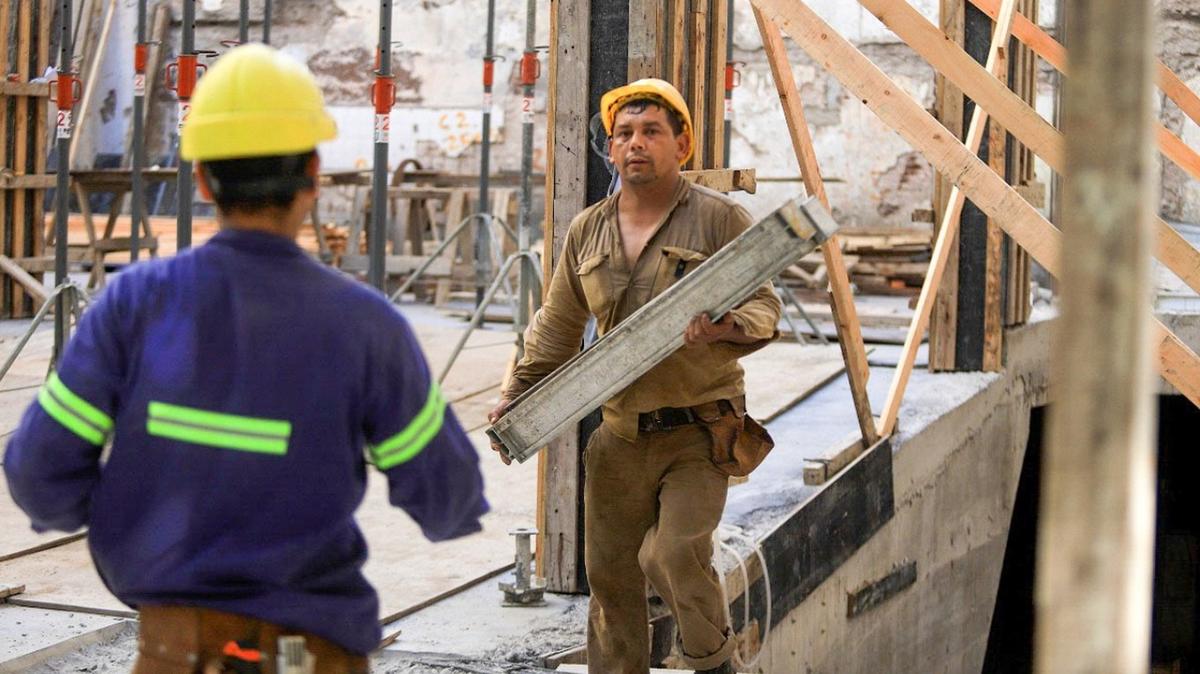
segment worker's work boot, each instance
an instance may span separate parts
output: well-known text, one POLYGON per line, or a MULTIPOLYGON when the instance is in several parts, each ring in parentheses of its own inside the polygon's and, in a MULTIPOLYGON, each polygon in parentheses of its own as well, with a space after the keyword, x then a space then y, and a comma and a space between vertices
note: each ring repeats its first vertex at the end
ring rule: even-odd
POLYGON ((696 674, 735 674, 735 671, 730 660, 728 660, 716 667, 702 670, 696 670, 696 674))

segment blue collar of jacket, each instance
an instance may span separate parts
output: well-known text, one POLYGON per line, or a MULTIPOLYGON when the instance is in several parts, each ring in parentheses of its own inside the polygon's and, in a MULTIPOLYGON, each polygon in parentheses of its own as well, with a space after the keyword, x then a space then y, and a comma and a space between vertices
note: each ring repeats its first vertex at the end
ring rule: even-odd
POLYGON ((225 228, 221 230, 210 239, 208 243, 229 247, 236 250, 258 254, 288 256, 303 255, 304 251, 299 247, 293 239, 280 235, 261 231, 234 229, 225 228))

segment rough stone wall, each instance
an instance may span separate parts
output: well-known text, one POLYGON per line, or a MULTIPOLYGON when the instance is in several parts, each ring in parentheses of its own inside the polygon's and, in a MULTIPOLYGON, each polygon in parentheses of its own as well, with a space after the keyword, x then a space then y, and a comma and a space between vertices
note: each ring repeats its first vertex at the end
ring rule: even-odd
MULTIPOLYGON (((393 60, 398 86, 390 159, 393 166, 411 156, 427 167, 462 173, 477 173, 479 157, 480 62, 485 46, 485 3, 481 0, 422 0, 395 3, 393 60)), ((831 200, 843 226, 912 226, 911 211, 930 207, 933 174, 927 162, 788 40, 793 73, 797 79, 831 200)), ((371 0, 275 0, 272 42, 315 71, 341 127, 341 138, 322 149, 326 168, 347 168, 370 165, 372 128, 369 95, 377 36, 378 3, 371 0)), ((760 178, 793 178, 794 182, 761 182, 759 195, 742 199, 754 213, 764 213, 801 189, 798 172, 749 2, 736 2, 735 60, 742 61, 742 86, 735 91, 731 165, 757 168, 760 178)), ((933 70, 857 3, 844 0, 808 0, 811 6, 925 106, 933 106, 933 70)), ((520 167, 519 89, 516 73, 524 41, 526 3, 519 0, 496 0, 496 53, 504 58, 496 64, 492 170, 516 172, 520 167)), ((97 152, 120 153, 132 103, 128 74, 133 41, 135 0, 119 0, 95 117, 97 152)), ((1193 0, 1162 0, 1161 55, 1194 89, 1200 89, 1200 6, 1193 0)), ((1200 223, 1200 185, 1171 164, 1162 168, 1162 212, 1167 218, 1200 223)), ((198 48, 219 48, 219 40, 236 37, 236 0, 225 0, 219 12, 205 12, 198 3, 198 48)), ((160 89, 156 100, 163 122, 151 131, 150 148, 166 153, 174 127, 173 95, 160 89)), ((1200 129, 1167 100, 1161 108, 1164 124, 1200 149, 1200 129)), ((545 78, 540 79, 537 93, 534 168, 545 170, 545 78)), ((1044 66, 1038 109, 1049 118, 1053 110, 1053 78, 1044 66)), ((538 2, 537 45, 548 44, 548 3, 538 2)), ((1052 27, 1057 0, 1041 0, 1041 24, 1052 27)), ((909 0, 932 20, 937 20, 937 0, 909 0)), ((252 0, 252 36, 261 32, 262 0, 252 0)), ((179 25, 171 25, 169 55, 178 49, 179 25)), ((1050 173, 1042 166, 1038 178, 1047 182, 1050 173)), ((178 19, 180 0, 171 0, 178 19)))

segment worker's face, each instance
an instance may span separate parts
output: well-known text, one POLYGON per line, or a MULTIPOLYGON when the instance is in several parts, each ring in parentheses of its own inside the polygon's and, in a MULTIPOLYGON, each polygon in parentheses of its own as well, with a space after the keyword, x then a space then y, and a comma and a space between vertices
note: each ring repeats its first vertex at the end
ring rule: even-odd
POLYGON ((690 140, 686 134, 674 134, 667 111, 657 105, 650 104, 643 107, 635 104, 619 111, 614 121, 613 134, 609 149, 609 158, 617 169, 624 184, 637 185, 650 184, 660 179, 674 179, 678 174, 680 164, 687 155, 690 140))

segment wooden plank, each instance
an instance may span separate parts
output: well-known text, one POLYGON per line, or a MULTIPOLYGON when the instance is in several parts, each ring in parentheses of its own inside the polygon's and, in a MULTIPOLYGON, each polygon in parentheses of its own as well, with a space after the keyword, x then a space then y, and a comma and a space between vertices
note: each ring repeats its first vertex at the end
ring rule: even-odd
POLYGON ((708 166, 715 168, 724 166, 725 143, 724 138, 725 121, 724 116, 724 71, 726 58, 728 5, 732 0, 711 0, 710 9, 710 20, 708 60, 709 64, 708 75, 709 99, 707 104, 709 145, 708 166))
MULTIPOLYGON (((30 126, 31 112, 36 113, 36 107, 31 110, 30 103, 35 99, 20 97, 15 100, 14 110, 13 168, 20 174, 29 173, 30 136, 36 132, 36 125, 30 126)), ((29 211, 32 196, 27 190, 19 190, 11 196, 12 210, 8 250, 13 257, 23 257, 26 240, 31 234, 34 217, 29 211)), ((31 63, 31 52, 35 47, 33 29, 32 2, 24 1, 18 3, 16 71, 22 78, 29 74, 31 63)), ((28 315, 27 295, 19 284, 14 284, 5 292, 11 292, 13 317, 28 315)))
MULTIPOLYGON (((589 49, 590 3, 556 1, 551 10, 552 50, 551 68, 552 80, 551 100, 553 132, 548 134, 553 163, 547 167, 547 200, 551 206, 547 218, 546 244, 543 258, 544 278, 550 279, 560 256, 571 221, 586 206, 588 145, 589 49)), ((581 505, 582 465, 578 430, 564 434, 550 443, 547 451, 539 454, 538 479, 537 521, 542 532, 538 545, 539 566, 550 590, 558 592, 577 592, 582 589, 583 551, 581 505)))
POLYGON ((681 92, 685 92, 687 86, 685 65, 686 61, 687 29, 687 0, 670 0, 672 9, 670 26, 671 34, 671 83, 681 92))
MULTIPOLYGON (((954 371, 956 366, 957 314, 957 301, 959 266, 959 243, 956 229, 949 238, 947 257, 939 290, 935 295, 929 330, 929 371, 954 371)), ((961 90, 945 76, 935 71, 935 99, 939 121, 957 138, 965 138, 964 98, 961 90)), ((958 46, 965 42, 965 5, 963 0, 940 0, 940 21, 942 32, 958 46)), ((935 223, 942 223, 954 185, 947 176, 937 173, 934 200, 935 223)))
POLYGON ((708 12, 704 0, 694 0, 689 23, 691 29, 688 70, 690 81, 690 94, 689 107, 694 126, 695 152, 688 165, 693 169, 713 168, 705 162, 709 133, 707 119, 707 102, 706 97, 709 86, 706 76, 706 70, 708 46, 708 12))
MULTIPOLYGON (((1003 368, 1003 288, 1002 284, 1004 232, 995 218, 988 217, 986 227, 986 246, 984 279, 982 371, 997 372, 1003 368)), ((1007 87, 1010 62, 1007 57, 1012 21, 1017 0, 1004 0, 1000 20, 994 25, 985 68, 1007 87)), ((1007 132, 994 121, 987 128, 988 164, 998 175, 1007 177, 1007 132)))
MULTIPOLYGON (((9 46, 12 27, 12 0, 0 0, 0 68, 6 73, 12 69, 9 60, 9 46)), ((0 253, 10 253, 8 245, 13 218, 10 214, 10 196, 8 190, 0 190, 0 253)), ((9 100, 0 98, 0 168, 9 167, 11 162, 9 154, 9 100)), ((10 286, 6 283, 0 282, 0 316, 11 317, 13 309, 10 286)))
POLYGON ((1063 141, 1061 133, 1041 117, 1014 93, 988 74, 984 66, 978 63, 956 45, 950 42, 940 30, 904 0, 859 0, 859 2, 941 73, 950 79, 972 100, 983 107, 1015 136, 1019 138, 1053 167, 1063 167, 1063 141))
POLYGON ((747 412, 761 423, 768 423, 844 372, 845 364, 837 345, 805 345, 797 343, 775 342, 739 360, 744 372, 747 412))
POLYGON ((18 82, 0 81, 0 96, 10 96, 47 97, 52 96, 52 85, 48 83, 18 82))
MULTIPOLYGON (((834 237, 821 248, 829 274, 830 302, 838 333, 838 341, 847 365, 849 382, 860 429, 867 444, 873 444, 878 435, 871 409, 866 387, 870 372, 852 293, 838 238, 834 237)), ((803 108, 802 102, 787 59, 787 54, 779 28, 756 5, 754 11, 792 142, 807 192, 816 197, 829 209, 829 204, 803 108)))
POLYGON ((1144 672, 1150 659, 1156 486, 1155 405, 1147 355, 1152 328, 1147 320, 1153 214, 1157 209, 1154 160, 1148 151, 1153 125, 1151 91, 1144 85, 1153 73, 1154 11, 1150 0, 1067 0, 1067 38, 1076 70, 1065 86, 1063 125, 1068 143, 1063 222, 1065 255, 1061 267, 1061 322, 1051 356, 1056 367, 1054 403, 1050 408, 1043 462, 1036 577, 1035 671, 1068 674, 1087 672, 1144 672))
MULTIPOLYGON (((1067 60, 1065 47, 1042 29, 1033 21, 1019 14, 1014 23, 1013 35, 1028 46, 1041 57, 1062 71, 1057 64, 1065 64, 1067 60)), ((1158 86, 1193 122, 1200 124, 1200 97, 1185 84, 1163 61, 1159 60, 1155 66, 1156 81, 1158 86)), ((968 0, 973 4, 994 18, 1000 5, 1000 0, 968 0)))
POLYGON ((57 179, 55 175, 51 174, 43 175, 19 175, 7 173, 0 173, 0 190, 22 190, 45 189, 54 187, 57 179))
POLYGON ((716 169, 694 170, 681 171, 681 176, 687 180, 716 191, 726 193, 737 191, 743 191, 750 194, 754 194, 757 188, 756 169, 735 169, 720 168, 716 169))
MULTIPOLYGON (((850 91, 925 156, 935 170, 954 177, 963 194, 988 214, 1002 223, 1006 231, 1052 275, 1060 274, 1061 234, 1017 193, 961 143, 947 135, 943 127, 919 104, 803 3, 790 3, 785 0, 753 0, 754 4, 772 19, 818 62, 822 63, 850 91)), ((1195 355, 1179 344, 1181 348, 1159 347, 1160 374, 1200 406, 1200 380, 1185 381, 1184 374, 1198 368, 1195 355)), ((1200 264, 1192 269, 1193 276, 1200 276, 1200 264)))
POLYGON ((848 593, 846 615, 849 619, 863 614, 888 600, 916 582, 917 578, 917 566, 914 560, 906 560, 899 563, 885 576, 848 593))
POLYGON ((42 283, 36 279, 6 255, 0 254, 0 271, 8 275, 25 290, 37 305, 46 302, 47 295, 42 283))
POLYGON ((0 603, 13 596, 23 593, 25 590, 25 585, 0 584, 0 603))
MULTIPOLYGON (((1164 220, 1157 218, 1156 257, 1194 290, 1200 293, 1200 251, 1185 240, 1164 220)), ((1027 130, 1023 123, 1018 129, 1011 122, 1002 118, 1001 122, 1036 154, 1040 156, 1055 170, 1061 173, 1063 169, 1062 137, 1056 130, 1057 140, 1044 134, 1025 134, 1027 130)), ((1060 46, 1056 49, 1046 47, 1048 42, 1059 44, 1034 25, 1032 31, 1027 27, 1024 34, 1015 33, 1020 24, 1014 19, 1014 33, 1049 63, 1065 75, 1067 71, 1066 51, 1060 46)), ((1006 104, 1005 109, 988 109, 995 116, 1013 113, 1006 104)), ((977 83, 976 88, 991 86, 986 83, 977 83)), ((867 0, 874 3, 881 0, 867 0)), ((986 0, 979 0, 978 4, 986 0)))
POLYGON ((658 0, 629 0, 628 77, 629 81, 660 76, 655 69, 658 52, 658 0))

